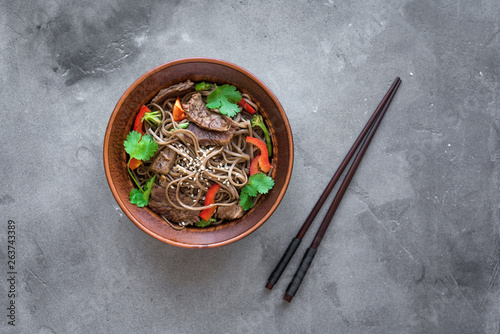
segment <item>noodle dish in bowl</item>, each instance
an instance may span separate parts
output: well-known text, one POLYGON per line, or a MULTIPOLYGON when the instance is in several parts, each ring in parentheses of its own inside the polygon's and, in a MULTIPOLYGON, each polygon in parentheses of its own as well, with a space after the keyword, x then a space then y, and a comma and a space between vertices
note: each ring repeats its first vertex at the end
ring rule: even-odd
POLYGON ((104 167, 111 190, 120 207, 137 226, 150 235, 171 245, 192 248, 221 246, 238 240, 251 233, 264 223, 275 210, 283 197, 290 179, 293 162, 293 141, 287 117, 279 101, 261 81, 241 67, 224 61, 204 58, 189 58, 167 63, 146 73, 129 88, 116 105, 107 127, 104 143, 104 167))

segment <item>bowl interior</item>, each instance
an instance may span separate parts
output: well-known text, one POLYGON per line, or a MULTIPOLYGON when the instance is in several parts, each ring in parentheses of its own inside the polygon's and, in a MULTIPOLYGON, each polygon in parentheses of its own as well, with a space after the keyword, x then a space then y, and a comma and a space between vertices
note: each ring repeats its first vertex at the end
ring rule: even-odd
POLYGON ((152 236, 169 244, 188 248, 221 246, 238 240, 249 234, 263 224, 275 210, 283 197, 291 176, 293 161, 293 143, 291 131, 286 115, 280 103, 268 88, 253 75, 236 65, 218 60, 202 58, 193 58, 174 61, 158 67, 146 73, 130 86, 118 102, 109 120, 104 142, 104 165, 107 179, 112 192, 117 202, 125 214, 141 229, 152 236), (161 89, 188 79, 195 81, 204 81, 234 85, 243 93, 248 93, 258 105, 269 127, 273 141, 272 174, 275 184, 272 190, 260 199, 257 204, 240 219, 207 228, 188 227, 182 230, 174 230, 158 215, 147 208, 140 208, 130 203, 128 196, 134 185, 128 174, 126 167, 126 154, 122 145, 132 127, 135 116, 142 105, 148 103, 161 89))

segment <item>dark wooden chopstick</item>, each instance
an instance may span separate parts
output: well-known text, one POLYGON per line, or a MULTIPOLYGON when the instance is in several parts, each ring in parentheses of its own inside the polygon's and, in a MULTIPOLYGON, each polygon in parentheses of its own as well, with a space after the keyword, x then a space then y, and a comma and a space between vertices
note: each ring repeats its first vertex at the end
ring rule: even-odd
POLYGON ((322 194, 295 238, 293 238, 289 246, 273 272, 270 276, 265 288, 271 289, 276 283, 289 262, 293 256, 301 241, 314 219, 350 161, 357 150, 358 152, 341 185, 311 245, 307 250, 301 263, 292 281, 288 287, 284 300, 290 302, 298 289, 313 259, 319 245, 347 188, 371 140, 391 102, 401 82, 399 76, 394 82, 367 123, 322 194))
POLYGON ((353 176, 381 121, 391 102, 393 97, 401 82, 399 79, 394 90, 389 97, 379 116, 368 133, 356 156, 343 181, 332 203, 313 240, 310 247, 308 248, 300 265, 294 277, 288 287, 283 300, 290 302, 297 291, 313 259, 325 233, 346 191, 353 176))
POLYGON ((390 88, 359 135, 337 170, 302 226, 299 231, 296 237, 293 238, 283 256, 270 276, 265 288, 272 289, 277 282, 301 242, 302 239, 334 187, 356 151, 385 105, 390 95, 394 89, 399 79, 398 77, 390 87, 390 88))
POLYGON ((337 170, 330 181, 297 234, 291 241, 287 249, 274 270, 271 274, 265 288, 272 289, 279 279, 300 244, 303 237, 307 231, 324 203, 339 179, 343 172, 366 135, 385 105, 390 95, 396 86, 399 78, 396 79, 390 88, 359 135, 337 170))

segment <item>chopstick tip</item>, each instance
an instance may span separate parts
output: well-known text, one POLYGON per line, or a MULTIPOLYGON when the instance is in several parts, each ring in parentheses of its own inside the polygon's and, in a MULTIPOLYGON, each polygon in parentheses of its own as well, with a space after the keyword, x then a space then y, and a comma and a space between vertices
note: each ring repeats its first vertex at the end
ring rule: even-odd
POLYGON ((286 293, 283 299, 288 302, 290 303, 293 297, 293 296, 287 293, 286 293))
POLYGON ((271 290, 274 286, 274 284, 270 282, 267 282, 266 286, 265 287, 269 290, 271 290))

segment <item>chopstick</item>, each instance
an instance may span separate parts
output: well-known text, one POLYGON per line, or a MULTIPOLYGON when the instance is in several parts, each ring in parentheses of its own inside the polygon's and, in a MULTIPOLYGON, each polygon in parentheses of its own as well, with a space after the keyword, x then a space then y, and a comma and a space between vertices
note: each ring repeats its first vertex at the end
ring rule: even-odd
POLYGON ((284 254, 271 274, 266 285, 266 289, 272 289, 280 277, 299 246, 303 237, 307 231, 332 190, 352 158, 356 151, 358 151, 332 203, 319 228, 310 246, 307 250, 292 280, 287 289, 284 300, 290 302, 297 291, 315 255, 323 237, 354 175, 361 160, 369 145, 401 82, 401 78, 397 77, 365 126, 344 159, 335 173, 297 234, 292 240, 284 254))

